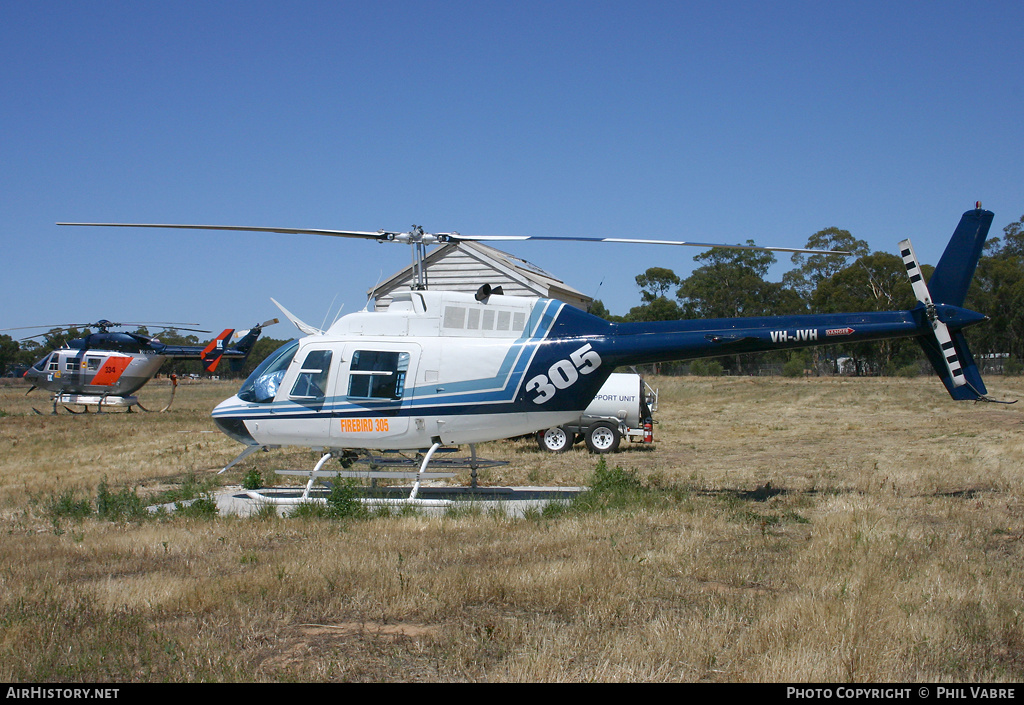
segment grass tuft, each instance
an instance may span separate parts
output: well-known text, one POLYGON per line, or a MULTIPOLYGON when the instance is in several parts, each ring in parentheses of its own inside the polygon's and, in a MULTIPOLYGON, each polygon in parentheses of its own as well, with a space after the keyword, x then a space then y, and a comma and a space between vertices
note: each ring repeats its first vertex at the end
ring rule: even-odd
POLYGON ((96 507, 96 512, 99 518, 109 521, 125 521, 142 518, 148 515, 145 504, 138 495, 135 488, 123 488, 116 492, 111 492, 105 477, 100 483, 97 490, 96 507))

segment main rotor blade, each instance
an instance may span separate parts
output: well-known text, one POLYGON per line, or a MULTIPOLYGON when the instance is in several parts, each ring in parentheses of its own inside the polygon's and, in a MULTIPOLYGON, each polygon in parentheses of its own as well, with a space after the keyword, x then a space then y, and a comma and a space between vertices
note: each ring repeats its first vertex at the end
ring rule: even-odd
MULTIPOLYGON (((88 326, 90 324, 55 324, 51 325, 26 326, 10 328, 0 329, 0 332, 41 328, 48 328, 47 334, 51 330, 58 329, 65 330, 74 327, 88 326)), ((45 335, 46 333, 41 334, 45 335)))
POLYGON ((190 328, 186 328, 171 326, 159 330, 156 335, 159 335, 160 333, 172 330, 176 332, 186 331, 191 332, 207 333, 212 333, 212 330, 207 330, 190 328))
POLYGON ((702 248, 715 248, 736 249, 811 254, 848 255, 852 252, 785 247, 712 243, 670 240, 627 238, 565 236, 466 236, 459 234, 453 234, 450 239, 454 240, 512 242, 532 240, 597 242, 607 243, 646 244, 701 247, 702 248))
POLYGON ((576 242, 594 242, 632 244, 646 244, 751 250, 808 254, 820 254, 848 256, 852 252, 799 248, 697 242, 672 240, 569 236, 509 236, 493 235, 469 236, 456 233, 419 233, 415 235, 397 231, 345 231, 341 230, 211 225, 139 224, 125 223, 62 223, 56 225, 73 226, 169 228, 176 229, 266 232, 288 234, 311 234, 340 237, 371 239, 382 241, 423 242, 427 244, 454 241, 505 242, 516 242, 532 240, 576 242))
POLYGON ((349 231, 318 229, 286 228, 242 226, 199 225, 157 224, 127 223, 80 223, 58 222, 59 226, 128 227, 203 230, 246 231, 255 232, 266 232, 288 234, 313 234, 329 236, 385 240, 396 233, 380 231, 375 232, 363 231, 349 231))
MULTIPOLYGON (((173 327, 179 330, 191 330, 198 332, 208 333, 212 331, 188 328, 184 328, 180 326, 195 326, 199 323, 150 322, 138 322, 116 323, 106 322, 107 327, 148 326, 158 326, 173 327)), ((21 327, 0 329, 0 332, 40 328, 47 328, 47 332, 40 335, 44 335, 55 329, 66 330, 73 328, 92 328, 101 326, 99 322, 92 322, 88 323, 60 324, 47 325, 25 326, 21 327)))
MULTIPOLYGON (((124 323, 114 323, 108 324, 112 327, 141 326, 162 326, 175 327, 181 329, 186 329, 180 326, 194 326, 199 325, 198 323, 176 322, 126 322, 124 323)), ((200 332, 211 332, 209 331, 197 331, 200 332)))

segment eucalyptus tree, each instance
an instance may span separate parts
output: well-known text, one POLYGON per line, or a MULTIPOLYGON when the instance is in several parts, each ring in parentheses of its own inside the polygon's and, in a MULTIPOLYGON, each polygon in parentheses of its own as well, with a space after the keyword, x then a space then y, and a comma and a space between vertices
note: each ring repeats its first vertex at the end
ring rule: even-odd
POLYGON ((1024 216, 1019 220, 1004 227, 1004 239, 994 238, 989 241, 979 263, 965 306, 990 316, 990 320, 987 324, 968 331, 972 346, 977 354, 1008 354, 1015 362, 1016 368, 1024 357, 1024 216))

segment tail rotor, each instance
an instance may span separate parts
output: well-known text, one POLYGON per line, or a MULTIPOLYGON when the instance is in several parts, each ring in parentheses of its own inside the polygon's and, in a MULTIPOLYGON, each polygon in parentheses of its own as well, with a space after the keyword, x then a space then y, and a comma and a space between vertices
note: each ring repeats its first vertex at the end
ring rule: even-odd
POLYGON ((937 309, 926 284, 919 264, 909 239, 899 242, 899 248, 915 295, 919 301, 925 305, 927 317, 939 346, 944 364, 954 387, 962 387, 967 383, 959 357, 951 334, 947 325, 938 318, 937 309))

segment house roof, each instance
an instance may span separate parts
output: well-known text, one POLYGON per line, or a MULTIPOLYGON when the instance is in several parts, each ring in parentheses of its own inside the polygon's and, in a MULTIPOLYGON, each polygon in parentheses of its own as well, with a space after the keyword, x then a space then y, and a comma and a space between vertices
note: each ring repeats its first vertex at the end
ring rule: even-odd
MULTIPOLYGON (((463 241, 456 243, 448 243, 432 250, 424 259, 424 269, 428 288, 473 293, 484 283, 501 287, 506 295, 537 296, 558 299, 585 310, 593 300, 532 263, 478 242, 463 241)), ((377 308, 386 308, 390 302, 392 293, 405 287, 411 287, 414 280, 413 266, 409 265, 368 291, 368 296, 375 299, 377 308)))

